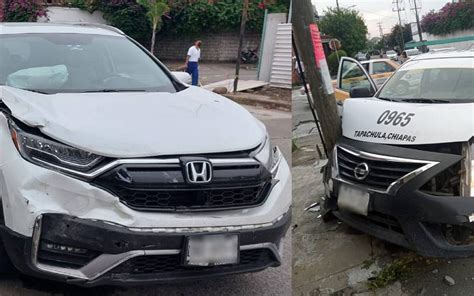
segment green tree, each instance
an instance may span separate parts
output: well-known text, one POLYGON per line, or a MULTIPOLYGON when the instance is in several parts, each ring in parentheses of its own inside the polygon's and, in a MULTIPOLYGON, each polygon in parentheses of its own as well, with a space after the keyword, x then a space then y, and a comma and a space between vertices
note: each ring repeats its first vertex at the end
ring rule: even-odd
POLYGON ((162 18, 165 13, 169 12, 169 7, 164 0, 136 0, 139 4, 146 8, 147 12, 147 16, 151 22, 152 28, 152 36, 151 41, 150 50, 154 55, 154 51, 156 34, 161 28, 162 22, 162 18))
POLYGON ((413 39, 410 26, 411 25, 407 24, 401 28, 398 24, 393 27, 392 26, 391 32, 388 37, 386 41, 387 45, 392 48, 400 45, 401 44, 400 39, 400 32, 402 29, 404 43, 406 43, 412 40, 413 39))
POLYGON ((328 65, 330 72, 330 74, 334 76, 337 75, 339 65, 339 61, 341 57, 347 56, 347 53, 343 50, 338 50, 337 53, 335 51, 328 55, 327 60, 328 65))
POLYGON ((377 50, 379 50, 383 47, 379 46, 381 42, 381 38, 379 37, 371 37, 367 42, 367 49, 370 51, 377 50))
POLYGON ((335 8, 329 8, 319 22, 321 32, 333 38, 338 38, 341 42, 342 48, 351 56, 359 51, 365 49, 367 41, 367 36, 368 30, 363 18, 358 11, 344 8, 339 9, 335 8))

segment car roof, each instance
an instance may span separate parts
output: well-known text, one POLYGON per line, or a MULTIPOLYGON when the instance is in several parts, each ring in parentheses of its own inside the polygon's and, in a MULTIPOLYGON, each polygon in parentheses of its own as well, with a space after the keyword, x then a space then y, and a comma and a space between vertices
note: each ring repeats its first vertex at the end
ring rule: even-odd
POLYGON ((420 69, 428 67, 431 68, 474 68, 474 64, 472 59, 474 58, 474 50, 455 50, 457 51, 435 52, 427 53, 415 56, 411 58, 406 62, 402 66, 400 69, 420 69))
POLYGON ((426 53, 416 56, 411 59, 411 61, 433 59, 431 60, 441 59, 462 58, 474 58, 474 49, 469 49, 471 50, 462 50, 444 51, 430 52, 426 53))
POLYGON ((362 64, 366 64, 371 62, 375 62, 388 61, 392 61, 389 59, 382 59, 378 58, 380 59, 372 59, 364 61, 359 62, 362 64))
POLYGON ((22 34, 35 33, 48 33, 93 34, 97 35, 120 36, 124 36, 123 32, 116 28, 109 26, 101 24, 85 23, 0 23, 0 35, 22 34))

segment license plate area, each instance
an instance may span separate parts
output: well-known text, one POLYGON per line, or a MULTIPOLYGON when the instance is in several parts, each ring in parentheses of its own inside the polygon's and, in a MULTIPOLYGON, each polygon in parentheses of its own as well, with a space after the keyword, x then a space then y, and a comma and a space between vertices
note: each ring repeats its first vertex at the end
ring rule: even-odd
POLYGON ((337 203, 339 208, 358 214, 366 216, 368 215, 368 211, 370 199, 370 195, 368 191, 355 186, 353 186, 343 183, 342 182, 339 188, 338 199, 337 203))
POLYGON ((239 238, 238 234, 214 234, 210 235, 193 235, 186 238, 185 251, 184 266, 199 266, 203 267, 208 266, 217 266, 238 264, 240 260, 240 255, 239 238))

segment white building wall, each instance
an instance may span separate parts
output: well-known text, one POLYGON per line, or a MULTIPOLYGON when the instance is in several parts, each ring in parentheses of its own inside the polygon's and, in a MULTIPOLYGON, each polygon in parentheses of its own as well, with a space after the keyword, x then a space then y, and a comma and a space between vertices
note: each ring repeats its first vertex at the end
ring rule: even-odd
MULTIPOLYGON (((474 27, 473 29, 463 30, 456 31, 452 33, 443 35, 435 35, 424 32, 422 33, 423 39, 429 41, 446 39, 453 38, 469 36, 474 36, 474 27)), ((458 50, 466 50, 471 48, 474 44, 472 40, 470 41, 458 42, 454 43, 435 45, 428 46, 433 49, 439 48, 443 48, 452 47, 458 50)), ((414 41, 419 41, 418 35, 414 35, 413 38, 414 41)))
POLYGON ((92 13, 77 8, 61 7, 51 6, 47 8, 47 18, 42 18, 37 21, 40 22, 50 22, 73 23, 83 22, 86 23, 93 23, 106 24, 106 22, 101 11, 95 11, 92 13))
POLYGON ((270 82, 272 86, 291 89, 292 85, 292 23, 286 23, 284 24, 279 24, 277 29, 275 46, 273 54, 270 82))
POLYGON ((270 81, 271 72, 272 68, 273 55, 275 47, 278 25, 282 23, 287 23, 287 14, 283 13, 271 13, 267 15, 265 29, 263 33, 263 39, 260 45, 260 50, 259 58, 261 59, 259 62, 258 76, 258 80, 268 82, 270 81))

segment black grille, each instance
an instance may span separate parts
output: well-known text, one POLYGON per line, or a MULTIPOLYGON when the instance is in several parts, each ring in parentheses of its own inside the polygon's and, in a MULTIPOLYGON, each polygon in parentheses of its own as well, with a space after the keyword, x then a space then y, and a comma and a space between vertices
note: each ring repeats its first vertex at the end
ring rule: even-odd
POLYGON ((240 263, 235 265, 209 266, 210 267, 190 266, 184 266, 182 263, 182 259, 180 254, 172 255, 164 255, 142 256, 135 257, 116 267, 109 272, 112 274, 128 274, 139 275, 150 274, 194 272, 207 271, 217 269, 221 272, 227 269, 231 270, 233 269, 245 267, 264 267, 278 261, 269 249, 255 249, 253 250, 245 250, 240 252, 240 263))
POLYGON ((114 194, 126 205, 137 210, 152 211, 182 211, 228 209, 251 207, 260 205, 265 201, 272 186, 272 176, 259 162, 228 164, 228 163, 213 165, 213 174, 211 182, 206 184, 191 184, 186 180, 184 170, 181 164, 139 165, 128 164, 119 166, 95 179, 94 183, 114 194))
POLYGON ((377 225, 387 229, 390 231, 394 231, 399 233, 403 233, 403 232, 402 228, 397 219, 392 216, 376 212, 369 212, 368 216, 366 218, 371 222, 377 225))
POLYGON ((114 193, 120 197, 122 201, 133 208, 150 209, 161 209, 180 210, 224 208, 233 207, 231 208, 258 205, 264 201, 268 191, 269 185, 260 185, 251 187, 237 188, 207 189, 179 189, 175 190, 169 189, 165 190, 141 189, 134 189, 123 187, 114 188, 114 193))
POLYGON ((374 189, 381 190, 386 190, 392 183, 406 175, 423 166, 425 164, 419 163, 409 163, 396 161, 374 160, 366 157, 353 154, 339 147, 337 149, 337 161, 340 177, 351 182, 367 186, 374 189), (369 168, 369 175, 363 180, 355 179, 354 172, 355 167, 361 163, 366 163, 369 168))

